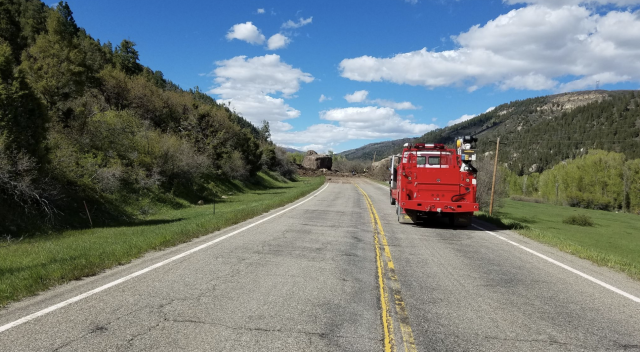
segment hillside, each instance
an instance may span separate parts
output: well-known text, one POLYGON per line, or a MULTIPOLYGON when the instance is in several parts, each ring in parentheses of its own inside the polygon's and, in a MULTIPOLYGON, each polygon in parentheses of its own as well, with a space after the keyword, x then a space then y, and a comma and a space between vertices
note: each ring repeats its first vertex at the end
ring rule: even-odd
POLYGON ((32 233, 45 224, 50 228, 86 226, 85 214, 91 211, 94 225, 113 224, 117 221, 130 221, 164 207, 178 208, 217 196, 216 185, 237 180, 249 180, 261 170, 276 171, 290 177, 293 172, 286 160, 286 155, 271 142, 268 123, 259 128, 196 88, 185 91, 164 77, 163 73, 141 65, 134 42, 126 39, 114 47, 110 42, 103 43, 93 38, 75 22, 71 8, 62 1, 52 8, 38 0, 8 0, 0 2, 0 163, 0 236, 11 236, 18 232, 32 233))
POLYGON ((568 93, 516 101, 498 106, 490 112, 482 114, 472 119, 456 125, 432 131, 417 139, 418 142, 451 143, 460 135, 475 135, 479 138, 478 147, 480 154, 494 151, 497 137, 501 138, 500 161, 506 164, 510 170, 520 174, 542 171, 562 161, 586 154, 590 148, 623 153, 629 159, 640 158, 640 93, 636 91, 605 91, 599 90, 568 93))
MULTIPOLYGON (((493 110, 461 123, 432 131, 412 140, 416 142, 452 144, 459 135, 474 135, 479 138, 478 148, 481 155, 494 152, 497 137, 501 138, 499 158, 510 170, 520 174, 542 171, 562 161, 586 154, 588 150, 597 149, 622 153, 629 159, 640 159, 640 91, 607 91, 599 90, 567 93, 533 98, 500 105, 493 110)), ((397 153, 408 139, 370 144, 354 150, 341 153, 351 159, 368 158, 376 150, 386 155, 397 153), (376 149, 381 144, 390 147, 376 149)))
POLYGON ((402 150, 402 146, 406 143, 412 142, 415 138, 405 138, 396 140, 373 143, 354 149, 344 151, 337 154, 343 156, 350 160, 373 160, 374 154, 378 160, 398 152, 402 150))

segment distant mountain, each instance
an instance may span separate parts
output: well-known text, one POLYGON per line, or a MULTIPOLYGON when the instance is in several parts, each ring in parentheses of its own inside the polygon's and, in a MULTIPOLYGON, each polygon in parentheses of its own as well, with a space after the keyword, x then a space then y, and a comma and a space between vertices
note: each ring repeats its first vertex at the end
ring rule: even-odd
POLYGON ((640 91, 608 91, 599 90, 567 93, 521 100, 498 106, 493 110, 461 123, 432 131, 416 139, 416 142, 453 144, 457 136, 474 135, 479 138, 478 149, 481 154, 489 155, 495 150, 497 137, 500 137, 499 161, 519 174, 539 172, 560 162, 584 154, 590 149, 599 149, 624 153, 627 158, 640 158, 640 91))
POLYGON ((401 139, 381 142, 373 143, 354 149, 344 151, 337 154, 345 156, 349 160, 373 160, 374 154, 376 155, 376 161, 399 152, 402 150, 402 146, 406 143, 412 142, 415 138, 405 138, 401 139))
POLYGON ((500 137, 500 144, 499 160, 511 170, 520 174, 542 171, 560 162, 587 153, 591 148, 624 153, 630 159, 640 158, 640 91, 611 91, 597 90, 566 93, 520 100, 498 106, 493 110, 458 124, 431 131, 420 137, 403 139, 369 144, 359 148, 339 153, 351 160, 360 159, 371 160, 375 151, 378 159, 400 152, 403 144, 408 142, 443 143, 452 146, 457 136, 471 135, 478 137, 478 150, 481 155, 491 156, 495 150, 497 137, 500 137))
POLYGON ((285 147, 281 147, 282 149, 288 153, 303 153, 302 151, 294 149, 294 148, 285 147))

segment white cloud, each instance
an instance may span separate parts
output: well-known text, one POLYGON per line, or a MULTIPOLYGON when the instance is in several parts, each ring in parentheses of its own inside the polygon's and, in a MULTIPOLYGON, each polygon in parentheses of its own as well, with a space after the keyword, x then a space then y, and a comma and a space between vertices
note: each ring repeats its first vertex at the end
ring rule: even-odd
POLYGON ((433 124, 427 124, 415 123, 398 115, 392 108, 368 106, 366 107, 353 107, 329 110, 320 112, 320 118, 337 124, 326 123, 313 125, 302 131, 282 132, 272 133, 273 140, 291 144, 306 144, 310 142, 321 145, 332 145, 354 139, 364 139, 403 138, 409 136, 418 136, 439 127, 433 124))
POLYGON ((415 106, 410 102, 407 101, 403 102, 396 102, 388 100, 382 99, 375 99, 368 102, 373 103, 379 106, 392 108, 396 110, 414 110, 419 109, 419 108, 415 106))
POLYGON ((267 44, 269 50, 275 50, 286 47, 290 42, 289 38, 279 33, 277 33, 269 38, 267 44))
POLYGON ((517 76, 509 78, 501 82, 499 85, 502 90, 514 89, 525 90, 545 90, 552 89, 558 85, 558 82, 554 80, 548 78, 543 75, 530 73, 530 74, 523 76, 517 76))
POLYGON ((592 4, 605 5, 610 4, 620 6, 631 6, 640 4, 640 0, 573 0, 503 0, 504 3, 513 4, 536 4, 543 5, 549 7, 560 7, 568 5, 592 4))
POLYGON ((344 96, 345 100, 346 100, 350 103, 360 103, 365 102, 369 104, 374 104, 382 107, 386 107, 391 108, 397 110, 414 110, 419 108, 415 106, 410 102, 407 101, 403 102, 396 102, 388 100, 382 99, 378 99, 368 100, 366 99, 369 93, 368 91, 364 90, 359 90, 361 91, 356 91, 352 94, 348 94, 344 96))
POLYGON ((288 20, 288 21, 282 24, 282 28, 286 28, 290 29, 299 28, 308 24, 312 23, 312 18, 314 17, 310 17, 306 19, 300 18, 298 22, 293 22, 292 20, 288 20))
MULTIPOLYGON (((540 5, 531 5, 511 11, 483 25, 474 25, 469 30, 451 38, 459 45, 458 49, 443 51, 428 51, 425 47, 421 50, 399 54, 389 58, 380 58, 365 56, 343 60, 340 64, 341 75, 352 80, 365 82, 382 81, 430 87, 453 86, 464 86, 471 92, 487 85, 495 85, 501 89, 557 90, 564 91, 595 86, 595 80, 600 80, 602 84, 629 81, 640 82, 640 34, 640 11, 610 11, 604 14, 599 14, 585 7, 575 5, 552 8, 540 5)), ((617 4, 638 4, 640 0, 618 0, 617 4)), ((546 5, 549 1, 537 1, 546 5)))
POLYGON ((252 24, 252 22, 247 22, 232 26, 226 36, 228 40, 238 39, 239 40, 245 41, 251 44, 258 45, 263 44, 265 40, 265 36, 261 33, 257 27, 252 24))
POLYGON ((368 91, 364 90, 359 90, 361 91, 356 91, 352 94, 348 94, 344 96, 345 100, 346 100, 350 103, 356 103, 365 101, 368 94, 368 91))
POLYGON ((281 121, 298 117, 301 112, 287 104, 284 100, 289 98, 300 89, 300 83, 311 83, 314 79, 311 75, 291 66, 280 60, 280 56, 273 54, 248 59, 244 56, 239 56, 231 59, 216 62, 217 67, 212 73, 215 79, 216 86, 208 92, 218 95, 221 103, 230 103, 232 108, 253 123, 258 123, 264 120, 270 121, 272 130, 285 131, 291 129, 290 125, 281 121), (271 97, 279 93, 282 97, 271 97))
POLYGON ((317 144, 309 144, 311 145, 306 145, 300 148, 300 150, 304 151, 313 150, 319 153, 327 153, 327 152, 330 148, 329 146, 317 144))
POLYGON ((323 102, 328 100, 332 100, 332 98, 331 97, 327 97, 323 94, 322 93, 319 99, 319 102, 323 102))
POLYGON ((451 126, 468 120, 477 116, 478 115, 472 115, 464 114, 459 118, 454 120, 450 120, 447 124, 447 126, 451 126))
POLYGON ((259 14, 263 14, 265 13, 265 9, 263 8, 259 8, 258 10, 257 8, 257 13, 259 14))
MULTIPOLYGON (((460 117, 460 118, 453 120, 448 121, 447 126, 451 126, 468 120, 477 116, 479 115, 473 115, 465 114, 460 117)), ((491 111, 495 109, 495 107, 490 107, 484 112, 486 113, 491 111)))
POLYGON ((247 56, 238 56, 231 59, 215 62, 218 67, 212 72, 216 77, 215 82, 220 85, 213 92, 224 97, 243 95, 246 94, 260 94, 265 95, 280 92, 287 98, 300 89, 300 82, 311 83, 314 79, 311 74, 303 72, 281 61, 279 55, 273 54, 256 57, 247 59, 247 56))

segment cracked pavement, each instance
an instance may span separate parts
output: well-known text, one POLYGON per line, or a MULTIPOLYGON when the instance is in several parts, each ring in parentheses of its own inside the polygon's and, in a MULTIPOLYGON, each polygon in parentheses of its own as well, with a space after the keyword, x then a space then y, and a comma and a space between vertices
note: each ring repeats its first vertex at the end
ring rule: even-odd
MULTIPOLYGON (((364 199, 353 185, 334 183, 307 203, 195 253, 11 329, 0 333, 0 351, 383 351, 383 335, 371 223, 364 199)), ((396 223, 395 208, 388 203, 388 190, 358 178, 357 183, 368 193, 379 215, 387 237, 418 351, 640 351, 640 305, 475 229, 454 229, 436 224, 426 227, 396 223)), ((275 211, 249 221, 161 252, 153 252, 140 259, 97 276, 72 282, 0 310, 0 326, 125 276, 227 234, 279 211, 275 211)), ((503 230, 499 234, 640 297, 640 284, 621 275, 503 230)))

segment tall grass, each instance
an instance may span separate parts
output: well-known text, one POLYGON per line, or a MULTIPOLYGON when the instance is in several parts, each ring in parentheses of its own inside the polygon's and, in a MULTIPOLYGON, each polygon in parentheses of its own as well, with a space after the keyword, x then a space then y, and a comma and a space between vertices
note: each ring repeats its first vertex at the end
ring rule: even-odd
POLYGON ((504 206, 493 217, 481 212, 475 214, 478 218, 504 228, 511 229, 524 236, 555 247, 563 251, 591 261, 598 265, 605 266, 625 273, 631 277, 640 280, 640 219, 637 215, 585 209, 579 209, 548 204, 540 204, 510 200, 505 200, 504 206), (592 225, 588 226, 577 226, 563 221, 568 218, 590 218, 592 225))
POLYGON ((147 252, 169 247, 238 223, 294 201, 319 188, 324 182, 324 177, 303 178, 295 182, 279 182, 265 174, 259 174, 257 179, 250 183, 235 183, 234 191, 226 193, 225 199, 218 199, 214 215, 212 203, 201 206, 190 206, 180 209, 166 209, 142 220, 118 226, 69 231, 26 239, 0 248, 0 308, 10 302, 29 296, 53 286, 86 276, 94 275, 113 266, 127 263, 147 252))

